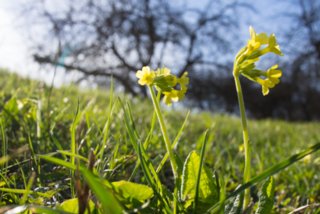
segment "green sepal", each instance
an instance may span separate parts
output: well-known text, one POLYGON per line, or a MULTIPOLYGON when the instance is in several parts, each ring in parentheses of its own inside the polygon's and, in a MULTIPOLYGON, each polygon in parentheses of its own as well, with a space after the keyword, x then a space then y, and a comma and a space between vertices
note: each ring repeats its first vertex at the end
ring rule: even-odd
POLYGON ((159 92, 159 88, 162 92, 169 92, 176 86, 177 82, 177 78, 173 75, 160 75, 155 78, 153 83, 156 87, 159 92))
POLYGON ((260 78, 261 76, 265 76, 265 72, 257 69, 252 69, 254 70, 246 71, 242 71, 244 72, 240 73, 248 79, 254 82, 257 82, 257 78, 260 78))

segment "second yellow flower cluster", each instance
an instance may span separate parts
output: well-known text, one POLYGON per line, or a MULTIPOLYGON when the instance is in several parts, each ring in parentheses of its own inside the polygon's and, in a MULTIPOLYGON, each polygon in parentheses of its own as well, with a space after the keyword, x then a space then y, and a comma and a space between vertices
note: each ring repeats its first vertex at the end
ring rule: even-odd
POLYGON ((268 53, 273 53, 281 56, 283 55, 278 44, 277 44, 275 35, 273 33, 269 36, 265 33, 256 34, 256 33, 252 27, 250 27, 250 39, 245 47, 241 49, 237 55, 235 60, 234 75, 238 75, 241 74, 251 80, 261 85, 263 95, 267 95, 269 93, 269 89, 274 87, 281 81, 279 80, 282 75, 282 71, 278 69, 278 64, 274 65, 266 71, 256 69, 255 64, 259 59, 259 57, 268 53))
POLYGON ((187 90, 187 86, 189 83, 188 73, 186 72, 179 78, 172 74, 171 73, 170 69, 166 68, 167 67, 160 68, 156 70, 151 70, 149 66, 144 66, 142 69, 137 71, 136 76, 139 79, 138 82, 140 85, 155 86, 158 91, 164 95, 164 100, 165 104, 170 105, 174 102, 177 102, 183 99, 187 90))

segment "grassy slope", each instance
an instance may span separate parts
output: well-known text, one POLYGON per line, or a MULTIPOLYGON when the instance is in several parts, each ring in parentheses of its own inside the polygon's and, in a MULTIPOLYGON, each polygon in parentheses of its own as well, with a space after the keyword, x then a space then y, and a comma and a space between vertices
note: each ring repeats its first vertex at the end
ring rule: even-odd
MULTIPOLYGON (((79 105, 80 119, 76 132, 76 142, 80 144, 79 153, 86 157, 90 148, 98 149, 101 145, 103 138, 102 130, 108 118, 109 108, 109 94, 103 90, 79 90, 73 86, 50 90, 44 85, 38 82, 26 80, 15 75, 0 71, 0 116, 3 130, 1 134, 1 156, 5 153, 14 154, 16 149, 26 145, 30 150, 18 155, 17 160, 28 160, 32 155, 30 151, 31 146, 35 154, 45 154, 61 149, 69 150, 71 142, 70 128, 75 117, 79 105)), ((213 115, 206 112, 201 113, 192 113, 177 149, 183 160, 191 150, 198 147, 197 140, 206 128, 211 128, 209 145, 206 156, 206 161, 209 166, 213 167, 226 177, 229 190, 234 189, 236 184, 242 176, 242 167, 241 138, 240 120, 236 117, 221 115, 213 115)), ((273 164, 315 143, 320 141, 320 123, 289 123, 282 121, 265 120, 257 121, 253 120, 248 122, 253 150, 253 174, 257 174, 273 164)), ((288 169, 276 176, 276 199, 278 208, 285 206, 281 211, 291 207, 296 207, 310 203, 319 202, 320 198, 320 154, 318 153, 295 164, 288 169)), ((111 121, 110 131, 103 161, 106 164, 100 164, 101 172, 106 172, 102 175, 110 180, 128 179, 131 174, 136 157, 123 127, 123 114, 120 107, 116 105, 111 121)), ((10 163, 8 172, 2 171, 2 175, 8 176, 8 181, 1 183, 4 179, 0 177, 0 184, 6 186, 11 183, 10 187, 23 188, 29 177, 31 167, 37 168, 38 178, 35 186, 39 186, 53 188, 53 183, 60 183, 61 194, 56 198, 60 200, 71 195, 68 185, 61 183, 61 179, 67 177, 68 173, 62 170, 54 171, 51 166, 30 161, 25 163, 16 164, 10 163)), ((150 102, 137 99, 130 99, 136 127, 142 138, 145 137, 150 125, 152 110, 150 102)), ((166 118, 171 138, 173 138, 183 121, 187 110, 166 111, 166 118)), ((159 157, 165 153, 159 129, 157 126, 148 152, 154 159, 155 163, 159 161, 159 157)), ((18 198, 12 195, 0 196, 0 204, 11 203, 19 203, 18 198)), ((133 179, 142 182, 139 171, 133 179)), ((163 177, 166 176, 167 171, 163 172, 163 177)), ((127 99, 122 96, 122 101, 127 99)))

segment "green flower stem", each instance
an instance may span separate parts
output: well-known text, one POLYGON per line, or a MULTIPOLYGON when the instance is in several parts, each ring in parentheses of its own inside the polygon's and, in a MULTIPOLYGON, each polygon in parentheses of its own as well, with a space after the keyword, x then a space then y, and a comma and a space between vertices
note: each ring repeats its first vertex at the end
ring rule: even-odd
POLYGON ((174 176, 176 182, 178 175, 177 164, 173 154, 171 145, 167 131, 164 120, 162 114, 160 110, 160 106, 155 94, 154 89, 151 87, 153 86, 148 86, 151 96, 155 111, 158 118, 158 119, 162 133, 166 147, 168 155, 169 155, 170 161, 174 176))
MULTIPOLYGON (((244 183, 246 183, 250 180, 251 162, 251 146, 249 140, 249 136, 248 132, 246 115, 244 102, 243 97, 242 90, 239 77, 239 74, 235 68, 233 73, 236 87, 236 89, 237 93, 241 119, 243 132, 243 138, 245 157, 244 178, 244 183)), ((247 207, 250 202, 250 191, 248 188, 245 192, 244 199, 244 208, 247 207)))

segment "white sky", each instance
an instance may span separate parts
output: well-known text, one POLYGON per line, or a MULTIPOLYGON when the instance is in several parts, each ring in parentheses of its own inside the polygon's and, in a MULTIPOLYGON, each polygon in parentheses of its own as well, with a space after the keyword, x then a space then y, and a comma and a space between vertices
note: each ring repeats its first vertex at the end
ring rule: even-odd
POLYGON ((24 39, 21 34, 18 33, 14 25, 14 19, 13 14, 10 13, 6 8, 0 7, 0 67, 7 67, 13 70, 22 72, 23 73, 25 69, 22 65, 26 66, 22 62, 30 61, 27 59, 29 58, 26 45, 25 44, 24 39))
MULTIPOLYGON (((48 83, 51 84, 54 76, 52 67, 51 70, 43 70, 43 68, 33 61, 31 54, 28 48, 29 46, 26 35, 22 34, 24 32, 20 28, 19 24, 19 20, 15 20, 17 15, 14 10, 15 5, 18 1, 13 2, 8 0, 0 0, 0 68, 6 68, 11 71, 16 72, 23 76, 32 78, 33 79, 43 80, 48 83)), ((59 70, 56 75, 53 83, 57 86, 70 82, 71 79, 65 78, 63 71, 59 70)))

